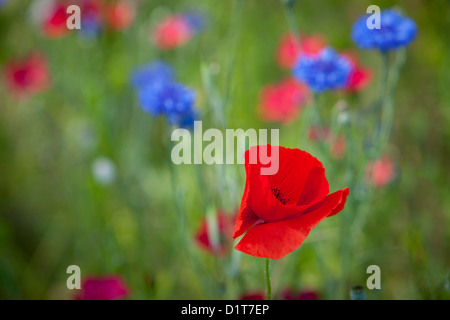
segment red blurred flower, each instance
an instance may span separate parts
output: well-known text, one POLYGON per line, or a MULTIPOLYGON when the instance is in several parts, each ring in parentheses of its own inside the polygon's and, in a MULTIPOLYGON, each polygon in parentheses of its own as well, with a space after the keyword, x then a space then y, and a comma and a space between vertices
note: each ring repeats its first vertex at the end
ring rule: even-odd
POLYGON ((193 31, 187 21, 183 16, 177 15, 172 15, 167 18, 158 24, 153 34, 153 40, 156 46, 162 49, 171 49, 176 47, 181 46, 189 41, 193 35, 193 31))
POLYGON ((264 294, 258 291, 254 291, 256 292, 248 292, 240 296, 239 300, 265 300, 266 298, 264 294))
POLYGON ((395 170, 394 165, 392 161, 388 156, 384 155, 380 159, 373 161, 369 162, 366 167, 366 183, 373 185, 375 187, 381 187, 391 182, 394 176, 395 170))
POLYGON ((128 294, 128 289, 125 283, 120 276, 111 275, 113 276, 99 277, 93 277, 83 280, 82 287, 80 292, 75 298, 78 300, 116 300, 125 298, 128 294))
POLYGON ((109 27, 114 30, 120 31, 128 28, 133 23, 135 16, 135 7, 128 1, 120 1, 113 3, 104 5, 104 11, 105 19, 109 27))
POLYGON ((289 33, 282 36, 279 46, 277 50, 276 60, 280 67, 287 69, 289 69, 293 67, 297 61, 300 53, 312 54, 316 54, 322 50, 327 44, 325 39, 321 35, 303 36, 301 38, 301 46, 294 35, 289 33))
POLYGON ((280 83, 267 85, 263 87, 260 93, 260 103, 259 107, 260 117, 265 121, 291 122, 295 119, 301 110, 301 107, 305 102, 309 96, 309 91, 307 87, 299 82, 292 78, 288 78, 281 81, 280 83))
POLYGON ((345 154, 346 148, 346 140, 345 135, 341 134, 334 136, 329 128, 322 128, 315 126, 311 126, 309 129, 308 137, 310 141, 314 141, 315 142, 320 141, 325 142, 329 144, 329 148, 330 154, 332 158, 337 160, 342 159, 345 154))
POLYGON ((316 291, 310 290, 306 290, 296 291, 292 289, 288 288, 285 289, 281 291, 281 299, 284 300, 319 300, 319 295, 316 291))
POLYGON ((344 208, 349 189, 345 188, 328 195, 329 191, 328 183, 322 163, 308 153, 301 150, 268 145, 251 147, 245 154, 246 184, 240 210, 236 221, 233 239, 245 234, 235 248, 252 256, 279 259, 299 247, 311 231, 324 218, 335 215, 344 208), (264 148, 273 159, 272 154, 278 152, 279 166, 278 172, 273 175, 261 175, 261 168, 269 166, 261 163, 260 159, 254 164, 249 164, 249 152, 264 154, 264 148))
POLYGON ((45 13, 45 16, 42 22, 42 31, 45 36, 52 39, 56 38, 60 38, 68 34, 70 31, 67 27, 67 20, 69 16, 66 11, 67 9, 67 4, 62 1, 54 1, 50 7, 48 12, 45 13))
POLYGON ((235 215, 229 215, 224 212, 220 211, 217 213, 217 217, 218 239, 219 243, 217 248, 214 247, 213 242, 209 234, 208 229, 208 224, 206 218, 202 220, 196 234, 196 241, 199 246, 203 249, 211 253, 219 256, 223 256, 227 254, 230 248, 231 243, 231 239, 233 232, 233 223, 235 219, 235 215))
POLYGON ((310 141, 313 141, 315 142, 320 141, 326 141, 331 135, 331 130, 328 128, 321 128, 317 126, 312 126, 309 128, 308 137, 310 141))
POLYGON ((350 91, 357 91, 362 90, 368 86, 371 81, 373 77, 373 71, 369 68, 360 67, 358 59, 355 53, 350 51, 342 53, 342 54, 353 66, 346 89, 350 91))
MULTIPOLYGON (((103 20, 102 13, 103 15, 104 7, 102 1, 103 0, 84 0, 78 5, 80 5, 82 18, 87 16, 91 19, 93 19, 99 23, 100 24, 103 20)), ((83 21, 82 24, 83 26, 83 21)))
MULTIPOLYGON (((320 296, 318 292, 311 290, 304 290, 298 291, 288 288, 286 288, 281 291, 280 296, 280 300, 319 300, 320 296)), ((240 296, 238 300, 265 300, 266 298, 265 293, 258 291, 251 292, 247 292, 240 296)))
POLYGON ((14 60, 7 62, 4 71, 4 77, 7 85, 15 95, 24 96, 34 94, 44 90, 50 85, 50 77, 46 59, 41 53, 33 53, 23 60, 14 60))
POLYGON ((341 134, 338 135, 338 136, 330 140, 330 154, 332 158, 338 160, 343 158, 345 154, 346 148, 346 140, 345 135, 341 134))
MULTIPOLYGON (((113 30, 119 31, 128 28, 134 20, 135 14, 135 8, 131 1, 121 0, 114 2, 109 2, 101 0, 82 0, 77 4, 81 9, 81 31, 85 31, 90 28, 94 29, 103 27, 105 24, 113 30)), ((65 36, 71 31, 67 27, 67 20, 70 14, 66 13, 67 7, 72 3, 62 0, 53 0, 42 16, 40 22, 44 36, 51 38, 60 38, 65 36)))

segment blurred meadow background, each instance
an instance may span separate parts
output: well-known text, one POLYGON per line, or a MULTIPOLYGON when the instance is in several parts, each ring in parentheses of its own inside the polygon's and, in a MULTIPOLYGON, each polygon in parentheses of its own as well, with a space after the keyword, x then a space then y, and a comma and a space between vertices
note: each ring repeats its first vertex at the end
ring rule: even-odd
MULTIPOLYGON (((83 279, 110 276, 120 279, 129 299, 236 299, 265 296, 264 260, 233 250, 232 231, 245 184, 244 165, 171 165, 170 126, 164 116, 154 116, 142 110, 132 79, 137 69, 157 60, 172 66, 177 80, 195 91, 195 108, 204 128, 280 129, 280 146, 305 150, 318 158, 324 165, 331 192, 349 186, 351 191, 345 209, 313 230, 302 246, 282 259, 270 261, 273 299, 317 298, 322 299, 348 299, 351 286, 366 285, 368 265, 378 265, 381 270, 381 290, 366 290, 368 299, 448 299, 450 295, 450 141, 450 3, 445 0, 363 1, 359 0, 331 1, 229 0, 91 1, 101 7, 82 11, 82 30, 69 31, 59 26, 49 1, 0 1, 0 67, 2 71, 0 97, 0 299, 73 299, 77 292, 66 287, 68 265, 79 265, 83 279), (290 68, 279 64, 282 38, 295 28, 303 39, 313 35, 339 52, 352 52, 370 75, 362 89, 326 91, 317 100, 324 122, 329 124, 327 140, 311 130, 311 101, 306 97, 290 118, 269 116, 261 106, 270 94, 268 87, 292 76, 290 68), (352 26, 371 4, 397 9, 415 21, 419 33, 405 51, 406 57, 393 96, 394 113, 390 138, 382 151, 386 159, 378 183, 370 179, 369 167, 375 171, 367 139, 374 130, 366 112, 382 86, 382 57, 376 50, 362 50, 351 40, 352 26), (184 38, 167 42, 154 35, 166 18, 187 14, 192 31, 184 38), (34 70, 25 80, 19 73, 34 70), (20 61, 30 61, 21 70, 20 61)), ((83 0, 59 3, 86 5, 83 0)))

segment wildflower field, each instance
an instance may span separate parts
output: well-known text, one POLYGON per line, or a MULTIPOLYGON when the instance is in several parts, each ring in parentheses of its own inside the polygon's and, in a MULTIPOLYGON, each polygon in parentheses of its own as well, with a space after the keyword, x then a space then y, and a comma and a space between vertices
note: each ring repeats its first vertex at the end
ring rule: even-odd
POLYGON ((450 39, 450 3, 444 0, 315 1, 309 0, 0 0, 0 299, 44 299, 259 300, 448 300, 450 296, 450 39))

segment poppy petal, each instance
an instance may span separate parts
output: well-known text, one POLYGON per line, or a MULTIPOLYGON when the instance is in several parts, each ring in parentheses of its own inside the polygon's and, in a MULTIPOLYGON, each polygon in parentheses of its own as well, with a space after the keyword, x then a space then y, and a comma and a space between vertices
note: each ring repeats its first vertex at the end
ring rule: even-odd
POLYGON ((250 255, 258 257, 264 257, 274 259, 280 259, 300 246, 313 228, 321 221, 325 218, 336 214, 343 209, 349 190, 345 188, 327 196, 321 201, 312 207, 306 212, 297 218, 273 222, 257 224, 250 228, 240 241, 235 247, 238 250, 250 255))
MULTIPOLYGON (((321 162, 314 157, 301 150, 278 147, 278 172, 273 175, 261 175, 261 168, 268 166, 261 163, 261 151, 263 154, 268 150, 272 150, 276 147, 268 146, 255 146, 250 148, 245 154, 245 167, 247 176, 246 187, 246 191, 243 198, 243 205, 248 206, 262 221, 275 221, 282 220, 294 217, 301 211, 320 201, 328 194, 329 190, 328 182, 325 176, 325 171, 321 162), (250 163, 250 160, 257 158, 256 163, 250 163)), ((271 160, 275 161, 277 160, 274 156, 271 160)), ((269 152, 269 157, 273 154, 269 152)))
POLYGON ((349 191, 348 187, 337 191, 327 196, 320 202, 314 205, 309 209, 298 219, 293 219, 296 223, 299 222, 303 224, 312 223, 316 224, 310 228, 313 229, 323 218, 327 217, 332 216, 338 213, 344 208, 349 191), (329 213, 322 217, 325 212, 329 213))
POLYGON ((298 149, 280 148, 279 149, 279 169, 277 174, 269 176, 262 176, 262 179, 267 178, 272 188, 279 188, 283 193, 287 200, 287 204, 297 204, 304 205, 309 204, 315 200, 320 200, 329 193, 328 183, 325 177, 325 173, 322 163, 316 158, 304 151, 298 149), (315 185, 310 185, 312 183, 315 185))
POLYGON ((239 212, 235 225, 234 231, 233 238, 234 239, 240 236, 259 220, 259 219, 250 209, 246 207, 239 212))
MULTIPOLYGON (((245 166, 247 179, 244 194, 242 199, 240 211, 235 226, 234 238, 238 237, 259 220, 270 221, 276 221, 299 215, 299 207, 292 205, 284 205, 275 197, 274 192, 271 188, 267 179, 261 179, 261 171, 266 165, 260 162, 258 156, 261 149, 251 149, 257 147, 253 147, 249 150, 253 152, 253 156, 248 150, 245 154, 245 166)), ((274 149, 268 144, 266 151, 274 149)), ((273 154, 269 151, 269 155, 273 154)))
POLYGON ((288 220, 275 222, 258 224, 249 229, 234 249, 256 257, 264 257, 272 259, 280 259, 300 246, 306 236, 299 231, 292 228, 288 220))

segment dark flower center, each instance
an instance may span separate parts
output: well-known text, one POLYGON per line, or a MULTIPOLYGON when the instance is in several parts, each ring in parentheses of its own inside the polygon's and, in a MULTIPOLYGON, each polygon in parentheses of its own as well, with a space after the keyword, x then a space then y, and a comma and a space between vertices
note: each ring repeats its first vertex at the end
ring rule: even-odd
POLYGON ((29 71, 27 68, 23 68, 16 71, 15 72, 13 76, 16 83, 17 84, 21 86, 26 86, 30 84, 30 76, 29 71))
POLYGON ((290 200, 286 198, 285 194, 282 193, 280 189, 272 187, 271 186, 271 190, 276 198, 284 205, 290 200))

